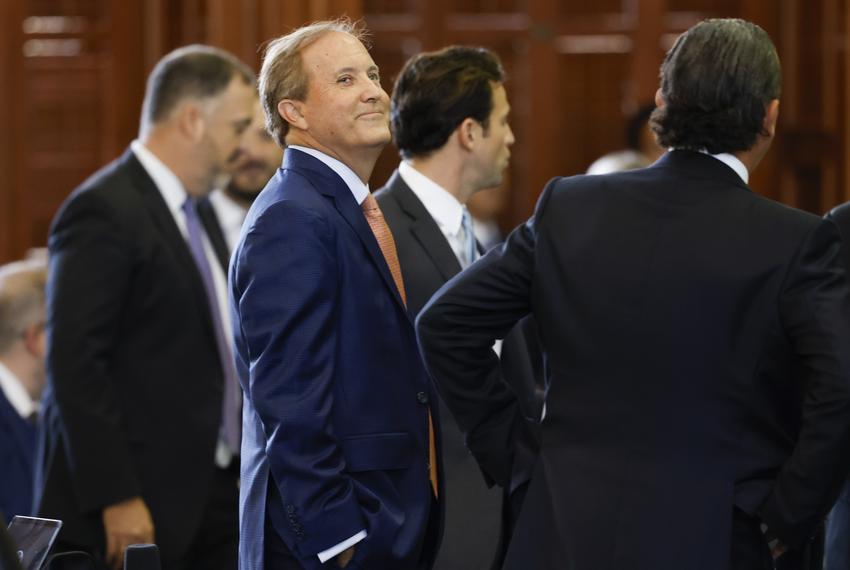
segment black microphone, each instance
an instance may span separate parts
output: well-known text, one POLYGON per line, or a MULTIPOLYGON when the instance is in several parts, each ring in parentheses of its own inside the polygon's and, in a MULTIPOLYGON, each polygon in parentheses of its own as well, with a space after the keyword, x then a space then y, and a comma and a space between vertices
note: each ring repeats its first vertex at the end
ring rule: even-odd
POLYGON ((158 547, 154 544, 134 544, 128 546, 125 551, 124 570, 161 570, 160 557, 158 547))

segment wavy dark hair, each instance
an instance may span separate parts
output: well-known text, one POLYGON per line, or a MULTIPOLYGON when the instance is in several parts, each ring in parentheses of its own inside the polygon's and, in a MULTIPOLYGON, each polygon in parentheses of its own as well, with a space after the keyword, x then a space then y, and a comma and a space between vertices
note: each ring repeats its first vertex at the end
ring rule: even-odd
POLYGON ((396 81, 391 100, 391 124, 395 143, 403 158, 426 155, 444 145, 453 131, 468 117, 479 122, 487 132, 489 125, 489 117, 493 107, 492 83, 504 82, 505 74, 497 55, 483 47, 451 46, 435 52, 423 53, 413 57, 405 64, 396 81))
POLYGON ((779 60, 774 45, 765 31, 756 25, 739 19, 710 19, 699 23, 680 36, 667 54, 661 68, 661 93, 664 105, 653 113, 650 124, 661 146, 693 150, 705 150, 712 153, 747 151, 754 145, 759 134, 763 134, 763 123, 767 104, 781 95, 781 74, 779 60))

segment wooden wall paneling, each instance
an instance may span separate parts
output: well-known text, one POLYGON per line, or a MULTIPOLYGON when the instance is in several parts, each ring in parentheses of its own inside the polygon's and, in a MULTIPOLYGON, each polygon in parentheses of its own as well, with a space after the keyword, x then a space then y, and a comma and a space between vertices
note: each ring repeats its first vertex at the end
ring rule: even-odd
POLYGON ((148 73, 146 60, 150 54, 146 46, 147 41, 158 45, 160 40, 156 34, 160 31, 159 27, 149 28, 150 21, 144 4, 129 2, 111 2, 109 6, 108 23, 109 32, 106 41, 106 67, 103 80, 104 114, 101 131, 100 152, 100 163, 104 164, 121 154, 125 148, 138 134, 141 107, 148 73))
MULTIPOLYGON (((141 27, 144 31, 142 44, 143 62, 140 75, 146 78, 162 55, 167 52, 168 38, 168 13, 166 7, 167 0, 147 0, 143 4, 141 27)), ((137 74, 140 70, 135 70, 137 74)))
POLYGON ((18 213, 16 198, 19 191, 19 166, 22 155, 22 142, 18 137, 20 123, 17 110, 21 101, 20 63, 22 50, 22 36, 21 23, 23 19, 23 0, 8 0, 0 3, 0 31, 5 39, 4 48, 0 53, 0 83, 3 87, 0 91, 0 120, 6 127, 0 131, 0 263, 5 263, 14 259, 22 252, 16 241, 16 225, 14 221, 18 213))
POLYGON ((842 144, 839 160, 841 164, 841 177, 839 181, 838 196, 837 203, 850 202, 850 110, 848 106, 850 102, 850 2, 842 0, 838 3, 837 27, 834 47, 838 52, 838 72, 841 78, 839 103, 840 107, 839 134, 842 144))
POLYGON ((167 4, 169 12, 167 21, 172 23, 172 35, 165 51, 169 51, 183 45, 195 43, 206 43, 208 34, 207 0, 182 0, 178 2, 171 2, 167 4))
POLYGON ((631 65, 627 90, 623 108, 627 115, 635 112, 642 106, 652 102, 659 85, 659 68, 664 55, 661 45, 667 8, 667 0, 630 0, 632 12, 634 16, 633 47, 631 57, 631 65))
POLYGON ((821 77, 822 88, 820 106, 820 127, 827 140, 827 149, 820 158, 822 169, 822 184, 819 195, 818 213, 824 213, 840 201, 839 182, 841 175, 841 164, 846 158, 841 152, 843 146, 840 137, 840 116, 841 102, 839 98, 842 78, 839 63, 838 42, 836 41, 840 35, 839 0, 822 0, 823 10, 819 47, 822 72, 821 77))
POLYGON ((526 82, 528 88, 526 100, 515 100, 513 104, 516 110, 514 123, 523 122, 524 143, 515 145, 513 152, 522 164, 527 164, 526 171, 516 173, 525 177, 517 186, 512 188, 509 197, 509 226, 514 226, 526 219, 533 210, 539 195, 547 181, 555 175, 568 174, 563 167, 564 152, 561 119, 564 108, 556 87, 559 81, 559 59, 555 48, 562 7, 570 4, 551 0, 528 3, 528 13, 530 20, 527 48, 523 64, 523 75, 517 79, 526 82))
POLYGON ((206 31, 205 42, 224 49, 244 59, 245 55, 244 44, 253 42, 253 32, 250 28, 250 13, 247 18, 245 12, 249 12, 254 3, 252 1, 236 2, 229 0, 207 0, 206 19, 206 31))
POLYGON ((328 0, 328 9, 326 14, 320 17, 323 19, 346 16, 354 20, 358 20, 362 18, 364 13, 363 8, 363 0, 328 0))
POLYGON ((114 85, 107 79, 111 46, 107 40, 111 22, 107 0, 94 0, 86 3, 44 2, 27 6, 17 23, 26 22, 23 53, 18 55, 21 63, 20 80, 22 95, 16 107, 14 129, 21 148, 21 158, 16 165, 17 171, 15 230, 20 250, 45 244, 50 221, 62 200, 79 183, 101 165, 110 140, 106 116, 115 110, 111 104, 114 85))

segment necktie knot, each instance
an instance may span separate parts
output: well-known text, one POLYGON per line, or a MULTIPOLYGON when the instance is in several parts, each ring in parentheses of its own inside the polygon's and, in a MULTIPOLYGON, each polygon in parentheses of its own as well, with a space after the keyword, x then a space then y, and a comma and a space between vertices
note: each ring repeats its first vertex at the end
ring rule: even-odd
POLYGON ((362 203, 361 208, 366 212, 372 214, 377 210, 379 210, 379 206, 377 201, 370 192, 362 203))
POLYGON ((183 203, 181 207, 184 213, 188 215, 192 215, 196 213, 195 202, 193 198, 187 197, 183 203))

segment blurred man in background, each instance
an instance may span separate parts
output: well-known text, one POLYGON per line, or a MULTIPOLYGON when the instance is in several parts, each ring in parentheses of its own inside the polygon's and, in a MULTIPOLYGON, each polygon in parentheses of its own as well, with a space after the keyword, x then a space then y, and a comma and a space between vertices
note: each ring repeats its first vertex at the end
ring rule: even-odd
POLYGON ((30 515, 32 511, 34 463, 38 406, 45 380, 45 288, 47 272, 45 261, 32 260, 15 262, 0 267, 0 467, 0 511, 8 520, 17 515, 30 515))
POLYGON ((126 545, 155 541, 161 549, 163 569, 233 568, 237 565, 238 457, 240 446, 240 398, 230 347, 225 279, 196 210, 196 201, 206 196, 240 151, 243 135, 252 121, 256 97, 253 72, 231 54, 209 46, 187 46, 165 56, 152 71, 147 83, 139 137, 121 157, 92 176, 66 200, 53 222, 49 238, 50 272, 48 287, 48 386, 45 398, 43 452, 39 460, 38 514, 65 521, 58 542, 59 549, 88 551, 113 568, 121 568, 126 545))

